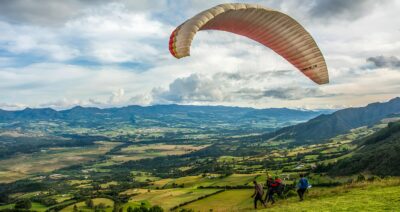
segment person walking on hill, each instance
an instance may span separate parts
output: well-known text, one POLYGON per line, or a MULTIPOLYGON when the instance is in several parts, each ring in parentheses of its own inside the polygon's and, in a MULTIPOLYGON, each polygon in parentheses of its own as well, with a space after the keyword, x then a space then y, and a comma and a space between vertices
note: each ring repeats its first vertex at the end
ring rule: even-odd
POLYGON ((273 196, 276 192, 280 197, 281 195, 282 181, 279 177, 275 177, 274 181, 271 177, 267 180, 268 191, 266 197, 266 202, 271 201, 271 204, 274 204, 275 202, 273 196))
POLYGON ((273 181, 272 177, 268 176, 266 183, 267 187, 267 193, 265 197, 264 202, 267 203, 270 201, 271 201, 273 205, 275 202, 274 198, 273 200, 274 188, 273 189, 274 179, 273 181))
POLYGON ((298 184, 298 188, 297 192, 299 196, 301 202, 302 201, 304 200, 304 194, 308 188, 309 186, 309 185, 308 181, 304 174, 300 174, 300 178, 301 177, 298 184))
POLYGON ((274 193, 278 194, 281 198, 282 197, 283 189, 284 185, 281 179, 277 176, 276 176, 273 184, 272 184, 274 191, 274 193))
POLYGON ((253 182, 255 190, 253 195, 250 197, 254 197, 254 208, 257 209, 257 202, 260 201, 264 206, 265 208, 266 206, 266 205, 264 201, 262 199, 263 193, 264 195, 263 187, 262 185, 257 183, 255 179, 253 182))

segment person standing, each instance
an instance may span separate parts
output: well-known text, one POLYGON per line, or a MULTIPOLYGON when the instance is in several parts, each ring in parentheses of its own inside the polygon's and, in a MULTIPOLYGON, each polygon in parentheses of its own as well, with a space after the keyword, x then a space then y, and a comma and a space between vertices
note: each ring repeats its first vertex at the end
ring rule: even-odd
POLYGON ((301 202, 302 201, 304 200, 304 194, 308 188, 309 187, 309 183, 307 179, 304 174, 300 174, 300 179, 298 184, 298 188, 297 192, 299 196, 301 202))
POLYGON ((264 201, 262 199, 264 193, 263 188, 263 186, 262 185, 257 183, 255 179, 253 182, 255 190, 253 195, 250 197, 254 197, 254 208, 257 209, 257 202, 260 201, 264 206, 265 208, 266 206, 266 205, 264 201))
POLYGON ((267 187, 267 193, 265 197, 264 202, 267 203, 270 201, 271 201, 271 204, 274 204, 275 202, 273 197, 274 193, 274 189, 273 187, 274 181, 271 176, 268 176, 266 183, 267 187))

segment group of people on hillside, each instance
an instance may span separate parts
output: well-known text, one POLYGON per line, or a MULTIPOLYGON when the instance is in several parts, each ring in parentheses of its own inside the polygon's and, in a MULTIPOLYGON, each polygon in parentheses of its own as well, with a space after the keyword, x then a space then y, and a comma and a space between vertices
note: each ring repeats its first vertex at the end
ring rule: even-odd
MULTIPOLYGON (((264 189, 262 184, 257 183, 256 179, 253 181, 255 189, 254 194, 251 196, 254 197, 254 208, 257 209, 257 204, 259 200, 264 206, 265 207, 268 202, 272 202, 270 203, 273 204, 275 203, 274 197, 273 199, 274 194, 278 194, 281 197, 284 189, 284 186, 281 179, 279 177, 275 177, 275 179, 268 175, 266 183, 267 191, 265 196, 263 200, 264 193, 264 189)), ((309 186, 309 184, 307 179, 304 174, 300 174, 300 179, 297 185, 297 192, 301 202, 304 198, 304 193, 305 193, 309 186)))

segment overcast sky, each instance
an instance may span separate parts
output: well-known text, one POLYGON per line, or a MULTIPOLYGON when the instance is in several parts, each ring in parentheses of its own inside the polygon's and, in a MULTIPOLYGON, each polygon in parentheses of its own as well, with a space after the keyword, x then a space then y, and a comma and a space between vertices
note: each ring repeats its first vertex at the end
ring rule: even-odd
POLYGON ((263 108, 267 107, 314 108, 340 108, 352 106, 362 106, 375 101, 386 101, 400 94, 400 1, 382 0, 325 0, 251 1, 284 12, 300 22, 314 37, 325 57, 330 75, 330 84, 321 86, 314 83, 273 51, 247 38, 224 32, 212 31, 200 31, 192 43, 191 56, 178 60, 171 56, 168 50, 169 36, 173 29, 187 19, 204 10, 227 1, 177 0, 92 1, 86 0, 13 0, 15 1, 0 1, 0 108, 13 110, 28 107, 50 107, 58 109, 68 108, 78 105, 104 107, 131 105, 171 104, 231 105, 263 108))

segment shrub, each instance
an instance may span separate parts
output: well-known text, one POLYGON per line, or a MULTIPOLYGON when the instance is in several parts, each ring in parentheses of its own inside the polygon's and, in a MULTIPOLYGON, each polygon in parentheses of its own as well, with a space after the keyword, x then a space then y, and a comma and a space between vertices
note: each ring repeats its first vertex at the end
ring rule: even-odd
POLYGON ((18 201, 17 201, 14 207, 16 208, 14 209, 30 209, 32 206, 31 201, 28 199, 23 199, 18 201))

